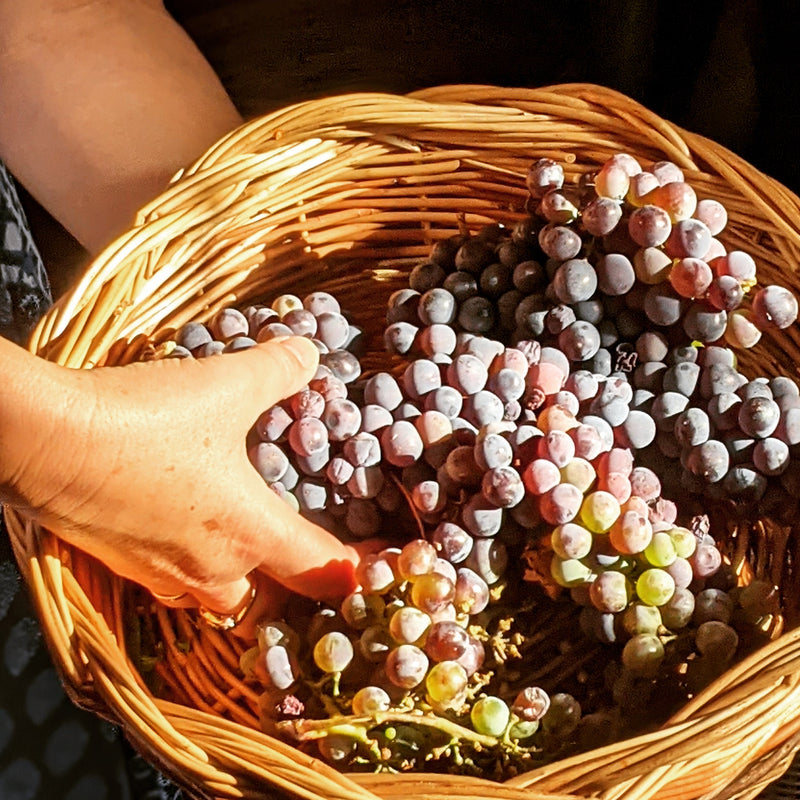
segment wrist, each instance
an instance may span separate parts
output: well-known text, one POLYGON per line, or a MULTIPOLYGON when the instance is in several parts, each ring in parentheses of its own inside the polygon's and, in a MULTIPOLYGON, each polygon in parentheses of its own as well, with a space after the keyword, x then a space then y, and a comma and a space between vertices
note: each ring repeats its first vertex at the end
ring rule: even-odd
POLYGON ((46 506, 50 498, 56 495, 70 478, 70 471, 75 469, 75 459, 65 460, 63 452, 54 452, 71 417, 84 414, 87 403, 79 400, 79 381, 74 380, 78 373, 40 358, 4 339, 0 339, 0 500, 20 508, 36 512, 46 506))

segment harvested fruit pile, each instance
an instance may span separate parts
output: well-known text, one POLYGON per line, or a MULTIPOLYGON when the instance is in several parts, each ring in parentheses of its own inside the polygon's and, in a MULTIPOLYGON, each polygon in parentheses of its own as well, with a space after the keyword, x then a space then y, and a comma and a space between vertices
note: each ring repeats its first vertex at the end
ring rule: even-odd
POLYGON ((457 770, 500 779, 551 759, 657 726, 740 657, 765 641, 782 622, 775 586, 733 569, 717 545, 742 528, 791 521, 800 495, 800 392, 793 378, 746 376, 737 371, 737 350, 755 345, 763 333, 795 324, 798 301, 783 286, 759 286, 755 260, 744 251, 727 251, 717 237, 727 224, 725 208, 712 198, 699 200, 674 163, 641 164, 620 154, 579 185, 567 188, 559 163, 541 158, 527 173, 531 215, 510 228, 494 225, 438 242, 389 300, 384 335, 387 370, 362 374, 363 333, 329 292, 280 296, 270 305, 220 311, 207 325, 191 323, 178 330, 170 356, 204 357, 291 333, 312 337, 321 352, 319 370, 306 389, 260 416, 249 442, 251 461, 267 483, 299 512, 345 539, 388 537, 398 544, 364 560, 358 575, 360 589, 331 608, 293 597, 284 620, 264 620, 257 644, 242 657, 242 670, 261 687, 264 730, 309 748, 346 770, 457 770))

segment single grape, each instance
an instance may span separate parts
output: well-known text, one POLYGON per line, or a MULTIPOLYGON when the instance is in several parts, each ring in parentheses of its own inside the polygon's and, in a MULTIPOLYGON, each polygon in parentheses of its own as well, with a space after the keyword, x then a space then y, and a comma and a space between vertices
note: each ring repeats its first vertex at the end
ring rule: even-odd
POLYGON ((581 523, 590 531, 594 533, 603 533, 608 532, 620 515, 620 505, 615 496, 605 491, 600 490, 589 493, 584 499, 579 512, 581 523))
POLYGON ((470 718, 474 729, 480 734, 498 737, 504 733, 510 721, 510 710, 507 704, 501 698, 493 696, 480 696, 473 705, 470 712, 470 718))
POLYGON ((389 652, 384 665, 385 674, 391 683, 401 689, 412 689, 422 683, 428 671, 429 663, 427 656, 420 648, 412 644, 402 644, 389 652))
POLYGON ((430 615, 423 610, 412 606, 402 606, 394 612, 389 620, 388 630, 395 642, 410 644, 422 644, 432 623, 430 615))
MULTIPOLYGON (((458 613, 474 615, 485 609, 489 602, 490 596, 489 584, 484 577, 468 567, 464 566, 457 569, 456 574, 454 605, 458 613)), ((502 558, 495 557, 495 567, 502 572, 503 567, 502 558)), ((479 544, 478 549, 482 549, 479 544)), ((491 553, 487 557, 491 558, 491 553)))
POLYGON ((656 673, 664 658, 665 654, 664 647, 659 638, 651 634, 638 634, 630 638, 622 650, 622 664, 635 675, 651 676, 656 673))
POLYGON ((628 220, 628 231, 631 238, 641 247, 657 247, 665 243, 671 231, 672 226, 669 214, 663 209, 657 206, 648 204, 633 210, 628 220))
POLYGON ((424 648, 429 658, 436 662, 455 660, 463 656, 470 646, 470 636, 464 627, 453 621, 445 620, 431 624, 426 638, 424 648))
POLYGON ((469 677, 465 668, 458 662, 445 660, 433 665, 425 678, 425 684, 428 698, 437 710, 455 709, 462 705, 465 700, 469 677))
POLYGON ((390 709, 391 705, 391 699, 389 695, 383 688, 375 686, 365 686, 358 690, 351 701, 351 706, 354 714, 366 716, 375 716, 390 709))
POLYGON ((313 659, 319 669, 329 674, 342 672, 351 663, 354 653, 352 642, 344 633, 337 631, 332 631, 322 635, 313 647, 313 659))
POLYGON ((435 547, 424 539, 415 539, 404 545, 397 557, 397 564, 396 568, 398 576, 404 580, 413 580, 417 577, 431 572, 438 556, 435 547))
POLYGON ((552 281, 552 286, 557 298, 563 303, 571 304, 591 298, 597 288, 598 278, 594 268, 586 259, 570 258, 558 267, 552 281))
POLYGON ((416 607, 428 614, 435 614, 454 601, 455 593, 455 584, 442 574, 433 572, 428 574, 418 576, 411 587, 411 599, 416 607))
POLYGON ((652 526, 646 514, 635 510, 622 510, 622 512, 609 531, 609 539, 614 548, 621 554, 634 554, 643 552, 650 543, 653 533, 652 526))
POLYGON ((657 606, 662 606, 671 598, 675 590, 674 580, 670 574, 664 570, 655 567, 644 570, 636 580, 636 592, 639 598, 643 602, 657 606))

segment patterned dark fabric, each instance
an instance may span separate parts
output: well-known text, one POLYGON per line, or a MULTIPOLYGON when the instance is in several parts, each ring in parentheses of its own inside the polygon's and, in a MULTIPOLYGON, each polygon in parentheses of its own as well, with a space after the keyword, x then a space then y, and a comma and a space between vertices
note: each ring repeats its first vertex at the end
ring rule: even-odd
MULTIPOLYGON (((66 695, 46 650, 27 590, 20 577, 5 528, 0 522, 0 800, 179 800, 183 795, 134 752, 116 727, 74 706, 66 695)), ((0 162, 0 335, 21 344, 25 342, 38 319, 51 303, 47 275, 28 228, 13 182, 0 162)))

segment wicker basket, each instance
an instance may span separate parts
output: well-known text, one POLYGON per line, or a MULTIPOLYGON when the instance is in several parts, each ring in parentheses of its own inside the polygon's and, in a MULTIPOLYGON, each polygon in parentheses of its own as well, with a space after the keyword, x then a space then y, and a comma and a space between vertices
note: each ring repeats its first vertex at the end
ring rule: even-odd
MULTIPOLYGON (((525 214, 524 172, 533 157, 550 156, 564 163, 570 182, 621 150, 648 162, 669 158, 680 166, 700 196, 714 196, 727 206, 730 222, 722 238, 729 248, 746 249, 757 259, 762 280, 799 288, 800 198, 715 143, 675 127, 619 93, 591 85, 564 85, 534 90, 473 86, 438 87, 408 96, 357 94, 301 103, 246 124, 213 147, 140 214, 135 226, 97 259, 80 282, 41 322, 30 349, 49 359, 75 367, 127 363, 188 319, 206 320, 221 307, 319 287, 332 291, 371 329, 378 329, 389 292, 401 285, 406 270, 436 239, 492 221, 511 221, 525 214)), ((314 799, 443 798, 541 798, 594 797, 631 799, 751 798, 786 769, 800 742, 800 631, 795 627, 800 599, 800 539, 795 530, 758 526, 726 543, 733 561, 749 560, 756 572, 780 585, 787 631, 727 672, 658 731, 551 764, 500 784, 474 778, 434 775, 342 774, 257 730, 257 689, 241 680, 236 669, 242 645, 194 622, 191 612, 171 611, 18 513, 6 512, 14 547, 36 603, 54 659, 74 700, 121 725, 138 749, 196 797, 271 799, 280 793, 314 799), (164 691, 157 697, 139 670, 135 643, 147 639, 161 653, 153 671, 164 691)), ((764 340, 741 360, 745 371, 758 362, 757 374, 794 374, 800 355, 796 327, 764 340)))

